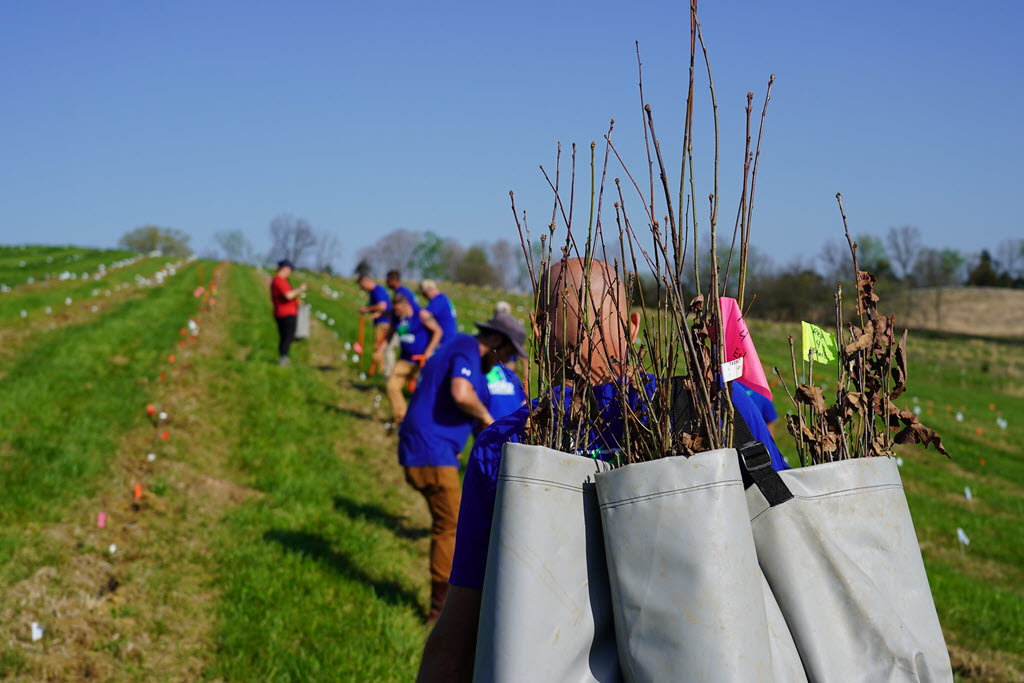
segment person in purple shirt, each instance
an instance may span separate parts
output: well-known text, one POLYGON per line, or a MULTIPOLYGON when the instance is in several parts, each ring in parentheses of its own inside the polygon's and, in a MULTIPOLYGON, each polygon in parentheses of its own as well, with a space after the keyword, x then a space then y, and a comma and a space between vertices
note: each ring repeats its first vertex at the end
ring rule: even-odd
POLYGON ((447 594, 460 500, 459 455, 476 422, 484 426, 494 421, 481 399, 486 393, 485 373, 496 364, 507 362, 512 355, 524 353, 525 331, 521 323, 508 315, 496 316, 485 323, 477 323, 478 335, 460 334, 437 350, 423 368, 417 388, 411 397, 406 415, 399 428, 398 458, 407 482, 424 496, 432 516, 430 556, 431 590, 431 607, 427 622, 436 620, 447 594))
POLYGON ((424 279, 420 284, 420 292, 426 298, 428 302, 425 308, 433 315, 443 331, 442 343, 446 343, 458 333, 457 324, 457 313, 455 307, 447 295, 440 291, 435 281, 430 279, 424 279))
MULTIPOLYGON (((533 404, 527 404, 491 425, 478 436, 467 466, 448 596, 440 616, 426 643, 417 681, 471 681, 476 638, 501 453, 503 443, 520 441, 533 404)), ((598 321, 585 330, 573 321, 563 325, 565 317, 578 315, 554 305, 548 310, 537 310, 537 324, 543 328, 545 318, 551 322, 551 354, 559 355, 575 349, 579 367, 593 388, 599 418, 595 420, 581 452, 592 452, 596 447, 608 453, 617 447, 622 428, 620 390, 621 383, 614 379, 628 375, 628 369, 615 359, 628 358, 627 346, 635 340, 640 324, 639 314, 620 310, 616 304, 627 300, 621 288, 612 296, 601 295, 621 287, 610 266, 595 260, 590 267, 589 290, 595 303, 591 318, 598 321)), ((581 259, 572 259, 552 266, 550 278, 568 290, 579 291, 586 276, 581 259)), ((737 409, 747 422, 755 438, 775 446, 744 391, 733 385, 731 394, 737 409)), ((556 399, 571 400, 572 386, 553 388, 556 399)), ((639 403, 639 390, 631 387, 627 401, 634 409, 639 403)), ((651 376, 641 389, 651 396, 659 382, 651 376)))

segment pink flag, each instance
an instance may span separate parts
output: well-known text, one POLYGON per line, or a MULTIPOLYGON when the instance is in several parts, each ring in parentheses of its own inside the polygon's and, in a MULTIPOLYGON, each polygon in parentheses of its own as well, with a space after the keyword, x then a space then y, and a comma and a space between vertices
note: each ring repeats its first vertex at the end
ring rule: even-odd
POLYGON ((744 358, 742 375, 740 379, 746 386, 771 400, 772 396, 763 368, 738 304, 735 299, 727 297, 720 297, 724 333, 726 342, 725 351, 726 361, 731 361, 740 357, 744 358))

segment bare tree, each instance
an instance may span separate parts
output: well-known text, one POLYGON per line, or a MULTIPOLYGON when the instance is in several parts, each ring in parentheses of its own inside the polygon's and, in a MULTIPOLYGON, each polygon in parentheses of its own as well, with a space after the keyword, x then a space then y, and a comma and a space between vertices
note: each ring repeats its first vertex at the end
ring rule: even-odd
POLYGON ((916 227, 908 225, 890 228, 886 236, 886 243, 891 263, 898 267, 898 277, 907 284, 911 284, 908 279, 913 275, 915 262, 922 249, 920 230, 916 227))
POLYGON ((314 267, 317 272, 334 273, 334 261, 338 257, 340 250, 340 245, 337 236, 331 233, 324 231, 317 236, 314 267))
POLYGON ((297 219, 289 214, 282 214, 273 219, 270 225, 270 230, 272 241, 272 246, 267 258, 272 262, 284 259, 291 260, 297 267, 301 264, 303 257, 310 249, 316 245, 316 237, 310 224, 304 219, 297 219))
POLYGON ((490 262, 496 277, 495 285, 503 289, 512 289, 520 279, 520 271, 525 264, 521 245, 514 245, 503 238, 491 244, 489 250, 490 262))
POLYGON ((836 283, 852 280, 853 276, 853 266, 848 248, 835 240, 831 240, 823 246, 818 258, 821 264, 819 271, 823 277, 828 287, 834 287, 836 283))
POLYGON ((417 279, 420 274, 417 265, 417 248, 424 237, 420 234, 400 227, 383 236, 372 245, 361 250, 357 255, 358 260, 367 262, 373 272, 385 272, 392 269, 403 270, 403 276, 412 279, 417 279))
POLYGON ((1000 269, 1013 280, 1024 278, 1024 240, 1020 239, 1008 239, 1001 242, 996 251, 996 261, 1000 269))
POLYGON ((234 230, 218 232, 213 236, 216 243, 222 251, 226 259, 232 261, 240 263, 250 263, 254 261, 252 245, 241 230, 236 229, 234 230))

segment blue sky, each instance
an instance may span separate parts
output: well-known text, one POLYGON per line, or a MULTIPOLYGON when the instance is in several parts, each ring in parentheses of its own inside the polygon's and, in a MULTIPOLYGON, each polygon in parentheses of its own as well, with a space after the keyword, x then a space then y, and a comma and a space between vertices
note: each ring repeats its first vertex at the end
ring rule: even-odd
MULTIPOLYGON (((686 69, 688 21, 684 2, 461 3, 197 2, 98 2, 3 2, 0 26, 0 242, 113 246, 124 232, 147 223, 185 230, 198 252, 212 246, 214 232, 241 228, 258 251, 269 248, 269 222, 280 213, 292 214, 339 236, 341 269, 351 269, 357 251, 391 229, 431 230, 467 244, 501 238, 518 240, 507 196, 511 188, 536 229, 549 220, 551 200, 537 165, 553 166, 555 143, 600 141, 612 116, 617 120, 614 136, 635 174, 644 174, 634 43, 640 40, 645 86, 672 173, 677 173, 686 69)), ((1024 27, 1024 6, 1011 2, 706 2, 699 11, 711 58, 720 114, 722 223, 731 228, 741 171, 745 93, 752 89, 761 99, 770 72, 776 74, 761 161, 752 242, 777 262, 816 255, 824 242, 843 236, 834 194, 841 191, 853 232, 883 234, 892 225, 915 224, 930 245, 974 252, 1024 234, 1016 203, 1021 184, 1019 126, 1024 105, 1024 65, 1018 46, 1024 27)), ((697 130, 699 197, 710 190, 712 133, 703 96, 697 130)))

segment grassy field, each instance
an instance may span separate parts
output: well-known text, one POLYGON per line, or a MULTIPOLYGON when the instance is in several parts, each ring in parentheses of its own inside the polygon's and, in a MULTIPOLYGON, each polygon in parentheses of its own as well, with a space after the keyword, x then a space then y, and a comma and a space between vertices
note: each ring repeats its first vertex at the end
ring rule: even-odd
MULTIPOLYGON (((291 368, 278 368, 265 273, 248 267, 197 262, 179 265, 158 285, 155 276, 167 261, 144 259, 107 273, 108 281, 54 278, 38 282, 59 260, 110 264, 124 255, 66 248, 0 248, 0 273, 33 271, 0 295, 0 385, 5 397, 0 409, 0 581, 0 676, 21 680, 63 680, 85 677, 113 680, 411 680, 426 633, 428 517, 422 500, 405 485, 396 463, 394 438, 385 432, 386 407, 380 377, 364 377, 370 363, 353 353, 363 295, 350 281, 302 274, 315 315, 311 339, 295 344, 291 368), (40 640, 30 638, 33 621, 45 629, 40 640)), ((953 458, 917 448, 901 450, 902 472, 935 599, 960 680, 1024 680, 1024 452, 1020 447, 1024 414, 1024 349, 1018 344, 912 335, 910 340, 909 406, 919 405, 923 422, 939 430, 953 458), (959 547, 956 528, 969 534, 971 546, 959 547)), ((765 366, 789 367, 787 339, 799 326, 755 323, 750 324, 765 366)), ((451 287, 463 328, 489 317, 499 293, 482 288, 451 287)), ((528 308, 525 297, 508 297, 522 317, 528 308)), ((776 405, 785 412, 784 396, 777 390, 776 405)))

